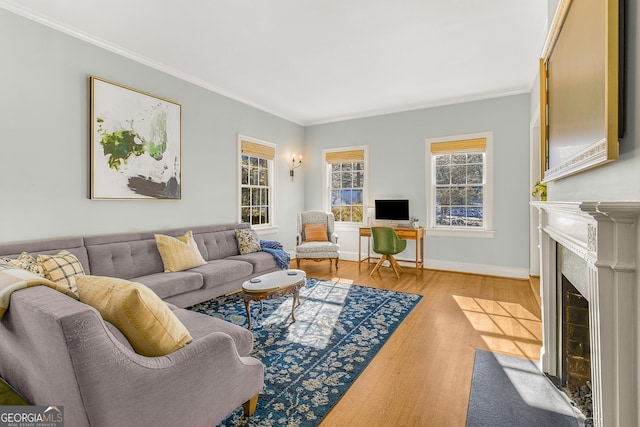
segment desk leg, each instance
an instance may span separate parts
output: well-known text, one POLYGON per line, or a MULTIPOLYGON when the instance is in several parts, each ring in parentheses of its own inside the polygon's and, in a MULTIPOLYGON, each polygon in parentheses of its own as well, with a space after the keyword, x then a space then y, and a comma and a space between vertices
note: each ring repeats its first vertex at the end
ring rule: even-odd
POLYGON ((419 241, 417 241, 421 239, 417 238, 415 248, 415 260, 416 272, 416 276, 419 272, 419 241))
POLYGON ((359 272, 361 269, 361 240, 362 236, 359 235, 358 255, 358 262, 359 272))
POLYGON ((424 264, 424 237, 423 237, 419 240, 421 240, 421 265, 423 271, 425 267, 424 264))

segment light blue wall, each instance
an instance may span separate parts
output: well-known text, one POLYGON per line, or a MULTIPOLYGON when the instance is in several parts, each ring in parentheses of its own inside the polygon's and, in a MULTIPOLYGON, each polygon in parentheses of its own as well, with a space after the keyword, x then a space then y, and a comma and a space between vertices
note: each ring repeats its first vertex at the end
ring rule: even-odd
MULTIPOLYGON (((496 231, 494 239, 474 238, 427 237, 425 247, 427 260, 469 264, 479 264, 528 270, 529 164, 529 140, 530 94, 519 95, 424 109, 307 127, 305 131, 305 208, 310 209, 322 209, 322 149, 358 145, 369 145, 370 205, 377 198, 409 198, 411 214, 424 222, 426 215, 426 193, 425 184, 426 138, 486 131, 494 131, 494 227, 496 231)), ((357 245, 343 240, 341 244, 357 253, 357 245)))
POLYGON ((638 24, 640 20, 640 10, 636 1, 628 1, 627 6, 627 43, 626 52, 627 56, 626 115, 626 130, 624 138, 620 142, 619 159, 613 162, 573 176, 551 182, 548 186, 548 199, 566 201, 587 201, 640 200, 640 129, 638 125, 640 121, 640 92, 638 88, 638 84, 640 77, 640 59, 638 52, 640 45, 640 37, 638 33, 638 24))
POLYGON ((270 237, 281 240, 287 249, 294 249, 295 229, 289 225, 303 206, 302 189, 303 177, 292 183, 288 175, 287 153, 302 151, 304 130, 301 126, 240 103, 24 18, 0 9, 2 66, 0 70, 0 181, 2 185, 0 208, 0 243, 53 237, 149 230, 161 228, 220 223, 237 221, 237 133, 277 143, 276 174, 276 223, 281 226, 279 233, 270 237), (182 201, 93 201, 88 199, 88 150, 89 78, 90 74, 175 101, 182 104, 182 201))

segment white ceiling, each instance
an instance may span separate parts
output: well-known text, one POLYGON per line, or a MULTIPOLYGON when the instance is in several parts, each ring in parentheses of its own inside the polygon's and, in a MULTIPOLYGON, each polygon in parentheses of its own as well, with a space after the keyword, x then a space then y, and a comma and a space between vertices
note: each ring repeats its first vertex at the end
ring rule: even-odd
POLYGON ((94 43, 212 90, 303 125, 313 124, 518 93, 530 92, 538 67, 538 60, 546 33, 547 0, 180 0, 115 0, 103 1, 71 0, 0 0, 0 6, 94 43))

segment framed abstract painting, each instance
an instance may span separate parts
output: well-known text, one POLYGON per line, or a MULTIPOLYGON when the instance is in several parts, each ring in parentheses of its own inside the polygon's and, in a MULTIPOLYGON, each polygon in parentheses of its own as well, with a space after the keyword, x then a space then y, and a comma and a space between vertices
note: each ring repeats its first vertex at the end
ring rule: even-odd
POLYGON ((181 104, 126 87, 91 75, 90 150, 90 199, 181 199, 181 104))

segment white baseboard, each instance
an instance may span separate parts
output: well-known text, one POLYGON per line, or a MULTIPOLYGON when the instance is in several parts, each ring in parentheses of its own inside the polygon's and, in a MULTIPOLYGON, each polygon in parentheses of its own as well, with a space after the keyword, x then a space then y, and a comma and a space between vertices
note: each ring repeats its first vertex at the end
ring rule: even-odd
MULTIPOLYGON (((438 260, 431 260, 427 259, 425 262, 425 268, 430 269, 459 272, 486 275, 524 279, 529 279, 529 272, 528 268, 521 268, 480 264, 463 263, 438 260)), ((340 259, 354 261, 358 260, 357 252, 340 252, 340 259)), ((401 260, 400 264, 407 267, 416 266, 410 262, 402 262, 401 260)), ((364 253, 362 258, 367 257, 364 253)))

